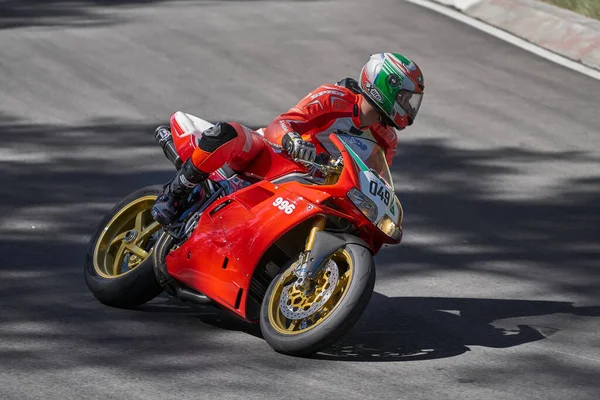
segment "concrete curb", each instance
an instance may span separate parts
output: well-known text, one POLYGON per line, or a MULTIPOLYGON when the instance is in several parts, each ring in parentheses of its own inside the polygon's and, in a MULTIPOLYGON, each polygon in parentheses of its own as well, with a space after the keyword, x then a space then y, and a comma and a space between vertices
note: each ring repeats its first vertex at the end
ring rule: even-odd
POLYGON ((510 33, 543 48, 600 71, 600 22, 561 8, 534 0, 432 0, 430 1, 455 8, 467 15, 510 33))

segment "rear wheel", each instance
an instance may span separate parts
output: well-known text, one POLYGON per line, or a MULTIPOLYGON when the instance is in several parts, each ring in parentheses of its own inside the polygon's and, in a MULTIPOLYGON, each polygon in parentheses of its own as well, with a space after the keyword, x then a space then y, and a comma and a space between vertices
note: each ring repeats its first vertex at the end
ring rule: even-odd
POLYGON ((151 253, 162 226, 154 220, 150 212, 153 205, 162 188, 158 186, 150 186, 138 190, 130 194, 118 203, 104 218, 99 224, 89 243, 84 274, 88 288, 99 301, 106 305, 123 308, 132 308, 145 303, 160 294, 162 290, 155 278, 151 253))
POLYGON ((293 271, 297 266, 297 261, 275 278, 269 287, 262 304, 260 322, 263 337, 272 348, 281 353, 300 356, 309 355, 324 349, 349 330, 358 319, 368 304, 373 291, 375 280, 375 269, 370 250, 355 244, 347 244, 335 252, 324 262, 324 266, 313 280, 314 286, 308 293, 296 287, 297 278, 293 271))

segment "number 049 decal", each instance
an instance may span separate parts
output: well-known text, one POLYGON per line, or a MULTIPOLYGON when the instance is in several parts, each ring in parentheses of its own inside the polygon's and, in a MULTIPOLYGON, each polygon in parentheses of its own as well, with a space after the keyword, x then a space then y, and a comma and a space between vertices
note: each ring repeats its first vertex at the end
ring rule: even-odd
POLYGON ((387 207, 389 205, 391 197, 391 193, 382 185, 380 185, 375 181, 371 180, 370 183, 369 192, 374 196, 378 196, 384 203, 387 207))
POLYGON ((271 204, 274 206, 283 211, 288 215, 292 213, 295 209, 295 204, 291 204, 288 200, 284 200, 281 196, 275 199, 275 201, 271 204))

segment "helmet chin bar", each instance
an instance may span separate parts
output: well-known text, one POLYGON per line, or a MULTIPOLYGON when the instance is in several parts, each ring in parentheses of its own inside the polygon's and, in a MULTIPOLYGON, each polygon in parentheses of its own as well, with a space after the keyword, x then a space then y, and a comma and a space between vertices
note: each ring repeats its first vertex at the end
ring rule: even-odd
POLYGON ((384 126, 385 127, 387 126, 387 122, 388 118, 380 113, 379 114, 379 120, 380 124, 384 126))
POLYGON ((404 129, 395 125, 393 121, 382 112, 379 112, 379 122, 385 127, 390 126, 394 128, 395 129, 401 130, 404 129))

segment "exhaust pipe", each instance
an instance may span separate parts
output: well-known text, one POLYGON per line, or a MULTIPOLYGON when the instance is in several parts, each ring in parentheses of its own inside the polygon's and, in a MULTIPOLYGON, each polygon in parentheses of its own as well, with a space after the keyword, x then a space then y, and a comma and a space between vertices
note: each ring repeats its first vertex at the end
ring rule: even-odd
POLYGON ((174 145, 172 135, 168 127, 164 126, 159 126, 155 131, 155 138, 158 143, 161 147, 166 157, 173 163, 177 170, 181 169, 182 164, 182 160, 178 154, 174 145))
POLYGON ((201 305, 206 305, 211 304, 214 302, 206 296, 202 294, 191 289, 186 288, 182 287, 177 287, 176 292, 177 296, 180 300, 192 302, 201 305))

